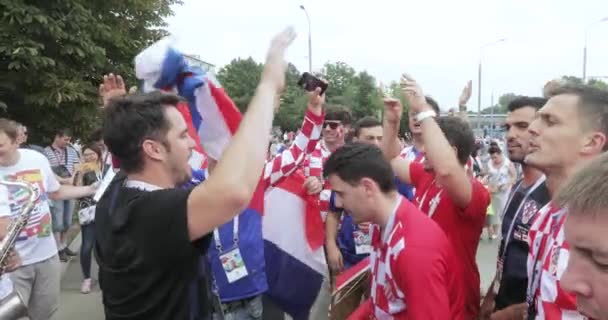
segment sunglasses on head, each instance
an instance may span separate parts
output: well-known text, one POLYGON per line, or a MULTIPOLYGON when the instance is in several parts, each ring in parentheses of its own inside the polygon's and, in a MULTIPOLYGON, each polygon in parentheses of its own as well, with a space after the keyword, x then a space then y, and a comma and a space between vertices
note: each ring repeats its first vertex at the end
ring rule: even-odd
POLYGON ((339 122, 324 122, 323 127, 324 130, 328 125, 329 127, 329 128, 333 130, 337 129, 340 124, 339 122))

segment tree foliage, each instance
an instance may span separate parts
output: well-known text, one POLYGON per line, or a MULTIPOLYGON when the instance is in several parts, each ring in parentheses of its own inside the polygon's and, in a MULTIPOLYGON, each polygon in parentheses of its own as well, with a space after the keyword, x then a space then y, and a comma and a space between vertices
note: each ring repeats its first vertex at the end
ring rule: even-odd
MULTIPOLYGON (((329 81, 326 100, 327 104, 343 105, 349 107, 356 119, 369 115, 377 116, 381 113, 382 107, 381 95, 376 84, 376 80, 365 71, 357 73, 354 68, 343 62, 330 63, 328 62, 317 76, 329 81)), ((217 76, 227 92, 233 99, 241 111, 245 111, 254 93, 262 71, 263 65, 250 58, 244 59, 236 58, 219 70, 217 76)), ((301 76, 300 71, 293 65, 289 63, 286 78, 286 87, 281 97, 281 106, 275 118, 275 124, 285 130, 295 130, 299 128, 308 99, 305 91, 298 87, 297 83, 301 76)))
POLYGON ((12 118, 32 128, 30 139, 38 143, 48 144, 56 128, 65 127, 73 129, 77 137, 87 137, 89 132, 98 125, 98 100, 97 87, 103 74, 111 72, 120 74, 130 83, 135 83, 133 59, 138 52, 164 35, 164 18, 172 13, 170 7, 181 0, 117 0, 95 1, 71 0, 20 1, 0 0, 0 105, 4 105, 1 116, 12 118))

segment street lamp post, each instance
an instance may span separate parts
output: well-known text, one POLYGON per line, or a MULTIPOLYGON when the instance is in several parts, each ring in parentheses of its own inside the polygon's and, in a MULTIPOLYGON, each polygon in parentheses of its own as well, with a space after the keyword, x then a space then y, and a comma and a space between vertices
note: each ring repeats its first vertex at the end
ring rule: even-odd
POLYGON ((308 50, 309 68, 309 72, 312 73, 312 49, 311 30, 311 23, 308 12, 307 12, 306 8, 302 5, 300 5, 300 7, 304 12, 306 16, 308 23, 309 32, 308 33, 308 50))
POLYGON ((478 75, 478 95, 477 99, 478 111, 478 116, 479 120, 477 126, 478 129, 481 129, 481 106, 482 84, 482 59, 483 49, 490 46, 506 41, 506 37, 498 40, 486 44, 481 46, 479 50, 479 54, 478 75))
POLYGON ((608 21, 608 16, 594 22, 587 26, 585 30, 584 43, 583 64, 583 74, 582 78, 584 83, 586 82, 587 74, 586 76, 587 62, 587 51, 588 33, 590 28, 595 25, 604 22, 608 21))

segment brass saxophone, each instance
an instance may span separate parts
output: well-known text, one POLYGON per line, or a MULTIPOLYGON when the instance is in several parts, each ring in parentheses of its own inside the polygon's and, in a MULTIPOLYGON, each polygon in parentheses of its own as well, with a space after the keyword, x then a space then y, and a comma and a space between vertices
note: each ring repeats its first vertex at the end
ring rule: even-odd
MULTIPOLYGON (((30 216, 40 195, 38 189, 28 182, 18 181, 12 181, 0 180, 0 184, 9 187, 15 187, 23 189, 28 193, 27 201, 23 206, 20 213, 11 223, 8 227, 5 237, 0 242, 0 275, 4 274, 9 261, 9 258, 18 236, 27 224, 30 216)), ((6 319, 8 320, 19 319, 27 316, 27 308, 22 299, 16 291, 0 301, 0 319, 6 319)))

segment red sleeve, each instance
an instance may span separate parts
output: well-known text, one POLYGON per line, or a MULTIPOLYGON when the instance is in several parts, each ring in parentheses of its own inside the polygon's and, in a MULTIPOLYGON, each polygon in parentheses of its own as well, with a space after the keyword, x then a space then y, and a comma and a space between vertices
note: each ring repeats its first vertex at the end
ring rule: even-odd
POLYGON ((347 320, 366 320, 370 319, 373 314, 372 312, 373 308, 373 302, 372 304, 371 298, 369 298, 362 304, 352 313, 348 316, 347 320))
POLYGON ((486 215, 487 209, 490 203, 490 195, 486 187, 478 180, 472 177, 471 181, 472 185, 471 193, 471 199, 469 205, 463 211, 464 215, 472 218, 485 217, 486 215))
POLYGON ((120 163, 118 159, 114 156, 112 156, 111 159, 113 168, 116 169, 120 169, 120 163))
MULTIPOLYGON (((404 293, 407 304, 407 320, 443 320, 452 318, 452 313, 450 308, 450 304, 447 274, 447 264, 445 260, 435 248, 425 246, 424 248, 420 247, 411 246, 404 249, 404 254, 400 254, 396 261, 393 260, 391 270, 396 270, 395 279, 400 290, 404 293)), ((399 316, 395 319, 401 319, 399 316)))
POLYGON ((424 169, 423 163, 411 161, 409 165, 410 182, 415 188, 419 188, 423 180, 425 175, 428 174, 424 169))

